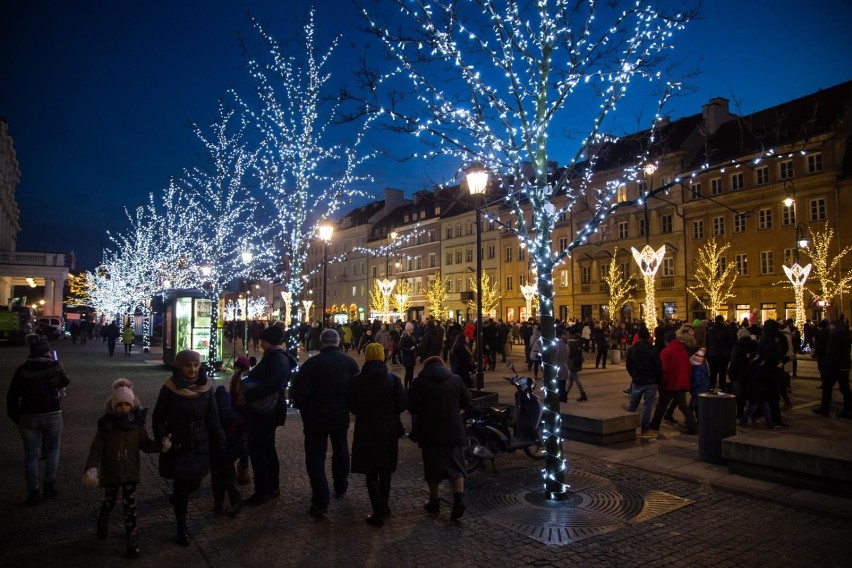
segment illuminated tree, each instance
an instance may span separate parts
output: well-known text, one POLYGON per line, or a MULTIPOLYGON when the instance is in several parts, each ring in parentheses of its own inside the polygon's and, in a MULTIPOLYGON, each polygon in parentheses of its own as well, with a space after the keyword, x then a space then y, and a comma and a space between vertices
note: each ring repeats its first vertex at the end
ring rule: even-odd
POLYGON ((87 280, 85 271, 78 274, 69 273, 67 280, 68 291, 68 295, 65 302, 69 307, 91 306, 91 291, 89 282, 87 280))
POLYGON ((852 245, 848 245, 841 249, 836 246, 832 247, 832 242, 834 238, 834 231, 826 222, 822 229, 815 231, 811 228, 808 229, 811 237, 811 241, 808 247, 804 250, 813 263, 812 281, 816 280, 820 285, 819 292, 813 294, 815 298, 826 303, 826 310, 829 317, 837 317, 836 299, 842 295, 848 293, 852 284, 852 270, 844 270, 841 265, 843 259, 852 249, 852 245))
POLYGON ((373 281, 373 286, 370 291, 369 311, 374 314, 384 313, 385 305, 384 307, 385 298, 378 283, 378 279, 373 281))
MULTIPOLYGON (((484 318, 493 315, 499 307, 499 301, 501 297, 499 287, 495 279, 484 273, 482 275, 482 312, 484 318)), ((480 288, 473 277, 469 279, 470 286, 470 290, 478 295, 480 288)), ((477 304, 475 300, 468 301, 468 308, 472 313, 476 313, 477 309, 477 304)))
POLYGON ((695 273, 695 278, 698 283, 696 287, 688 287, 688 291, 707 312, 712 317, 718 314, 719 307, 735 296, 732 291, 738 275, 735 263, 724 263, 724 254, 731 246, 731 242, 721 244, 713 237, 698 249, 698 261, 695 273))
POLYGON ((617 248, 613 252, 612 262, 610 264, 603 279, 608 288, 607 312, 611 320, 615 320, 621 309, 625 304, 631 302, 633 298, 632 293, 636 286, 626 275, 622 274, 615 263, 617 248))
POLYGON ((527 247, 537 267, 543 354, 545 412, 543 424, 546 452, 544 487, 547 498, 560 500, 567 497, 564 473, 554 340, 552 269, 578 246, 618 207, 614 200, 616 188, 627 180, 635 180, 646 157, 638 154, 619 179, 591 183, 597 157, 585 158, 586 150, 604 141, 605 119, 625 97, 631 80, 646 79, 662 92, 653 125, 659 124, 661 104, 678 88, 658 72, 673 35, 695 14, 691 11, 670 16, 638 2, 621 10, 614 3, 549 1, 533 3, 493 0, 460 0, 456 2, 423 3, 396 0, 402 19, 394 11, 394 22, 378 21, 365 11, 370 32, 382 41, 393 64, 389 73, 378 73, 365 61, 361 95, 345 92, 340 95, 354 101, 351 118, 364 115, 381 116, 389 130, 415 135, 427 145, 427 156, 456 156, 465 166, 476 164, 491 175, 491 195, 482 206, 487 212, 499 192, 500 205, 509 208, 518 222, 505 224, 527 247), (557 217, 568 213, 580 196, 591 206, 592 216, 563 251, 552 250, 552 233, 557 217), (567 117, 589 134, 579 141, 565 171, 553 171, 549 140, 564 130, 567 117), (532 220, 523 214, 523 206, 532 209, 532 220))
POLYGON ((407 313, 411 306, 413 291, 412 285, 407 278, 401 277, 397 281, 396 287, 391 297, 391 301, 395 311, 401 314, 407 314, 407 313))
POLYGON ((426 292, 427 304, 427 308, 431 316, 438 320, 444 320, 447 316, 447 312, 446 303, 448 294, 447 289, 447 283, 438 270, 429 285, 426 292))

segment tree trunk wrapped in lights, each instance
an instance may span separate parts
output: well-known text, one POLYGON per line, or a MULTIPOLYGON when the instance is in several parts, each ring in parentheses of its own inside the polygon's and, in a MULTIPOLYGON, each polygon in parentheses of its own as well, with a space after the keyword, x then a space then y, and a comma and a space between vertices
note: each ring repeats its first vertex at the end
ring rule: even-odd
POLYGON ((693 295, 702 307, 710 314, 711 318, 717 315, 720 307, 735 295, 731 292, 738 275, 735 263, 728 263, 723 268, 721 264, 724 253, 731 245, 730 241, 722 245, 713 237, 698 249, 698 263, 695 275, 698 285, 694 287, 688 287, 689 293, 693 295), (705 296, 708 298, 707 302, 703 301, 705 296))
POLYGON ((437 271, 427 290, 427 308, 431 316, 437 320, 441 321, 447 318, 447 312, 446 303, 448 294, 446 282, 442 276, 440 271, 437 271))
POLYGON ((811 263, 803 267, 796 262, 791 267, 783 266, 786 275, 793 288, 796 307, 796 311, 795 326, 800 330, 804 329, 806 321, 806 315, 804 301, 804 296, 805 284, 812 267, 811 263))
POLYGON ((608 315, 611 320, 616 320, 616 315, 625 304, 632 301, 632 292, 635 288, 635 285, 619 271, 615 265, 615 260, 617 251, 617 247, 613 252, 612 261, 604 277, 603 281, 607 286, 608 292, 607 307, 608 315))
POLYGON ((657 317, 655 301, 655 292, 654 287, 655 275, 665 256, 665 244, 655 251, 650 245, 646 245, 641 252, 631 246, 632 254, 642 273, 645 290, 645 309, 644 320, 647 328, 652 334, 657 326, 657 317))
POLYGON ((411 285, 407 278, 400 278, 397 282, 395 294, 393 296, 393 307, 396 312, 405 316, 410 308, 413 294, 413 290, 411 285))
MULTIPOLYGON (((584 242, 616 208, 615 193, 618 186, 637 177, 639 168, 648 156, 637 154, 635 163, 626 166, 622 179, 601 183, 591 181, 599 155, 587 156, 586 150, 608 140, 601 129, 611 111, 625 99, 630 80, 644 78, 659 87, 662 94, 652 125, 661 124, 661 106, 678 87, 660 71, 674 32, 682 29, 696 12, 688 9, 671 16, 639 3, 617 10, 601 2, 551 2, 525 3, 473 0, 433 4, 396 0, 403 17, 395 14, 392 22, 378 21, 365 9, 368 30, 384 43, 386 53, 376 54, 388 72, 377 71, 365 57, 360 94, 343 89, 339 99, 351 104, 349 117, 378 116, 389 130, 416 136, 428 147, 424 157, 451 156, 458 158, 464 168, 477 163, 491 178, 491 189, 479 204, 487 220, 492 220, 490 208, 508 208, 515 220, 507 222, 503 212, 498 223, 526 245, 536 266, 544 363, 546 457, 543 488, 548 499, 567 499, 554 355, 553 269, 584 242), (591 217, 566 247, 554 252, 551 241, 555 221, 570 212, 580 197, 591 205, 591 217), (586 120, 587 133, 562 161, 573 166, 557 171, 552 167, 555 157, 549 152, 548 138, 564 130, 568 117, 575 123, 586 120), (524 209, 532 210, 533 222, 528 225, 524 209), (586 114, 581 104, 589 96, 586 114), (383 64, 388 56, 396 65, 383 64)), ((380 10, 375 17, 388 17, 389 10, 380 10)))

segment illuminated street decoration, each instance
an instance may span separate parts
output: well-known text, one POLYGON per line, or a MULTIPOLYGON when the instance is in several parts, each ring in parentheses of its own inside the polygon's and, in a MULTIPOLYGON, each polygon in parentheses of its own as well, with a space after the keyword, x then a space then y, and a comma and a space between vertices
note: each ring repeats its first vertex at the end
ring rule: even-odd
POLYGON ((645 298, 645 309, 644 318, 646 326, 652 334, 657 325, 657 317, 655 301, 654 283, 656 273, 662 263, 665 253, 665 244, 655 251, 650 245, 645 245, 641 252, 632 246, 631 249, 634 259, 638 265, 643 276, 646 295, 645 298))
POLYGON ((804 267, 795 262, 791 267, 783 266, 785 273, 793 288, 796 308, 795 326, 800 330, 804 329, 806 321, 806 316, 804 300, 804 287, 813 265, 808 264, 804 267))

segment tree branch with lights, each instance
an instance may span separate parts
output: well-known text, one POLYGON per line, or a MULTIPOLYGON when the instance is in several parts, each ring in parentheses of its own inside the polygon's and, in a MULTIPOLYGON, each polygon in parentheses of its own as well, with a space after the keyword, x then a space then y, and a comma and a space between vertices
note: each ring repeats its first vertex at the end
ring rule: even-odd
POLYGON ((607 312, 611 320, 615 320, 616 316, 624 305, 632 301, 632 293, 635 288, 635 284, 625 275, 624 276, 615 264, 617 248, 613 251, 612 261, 602 281, 607 285, 608 294, 607 303, 607 312))
POLYGON ((688 292, 693 295, 699 304, 713 317, 718 314, 720 307, 728 300, 736 296, 732 291, 738 275, 735 263, 728 263, 722 264, 724 254, 731 246, 730 242, 722 244, 712 237, 698 249, 698 261, 695 273, 696 286, 687 287, 688 292))
POLYGON ((813 280, 819 282, 820 288, 819 292, 813 294, 817 300, 823 302, 827 312, 832 318, 837 316, 836 300, 843 294, 849 293, 852 282, 852 270, 842 268, 843 259, 852 249, 852 245, 847 245, 841 249, 837 246, 831 246, 834 239, 834 230, 826 222, 821 229, 815 231, 811 228, 808 229, 811 237, 810 245, 803 251, 810 257, 813 267, 811 274, 813 280))

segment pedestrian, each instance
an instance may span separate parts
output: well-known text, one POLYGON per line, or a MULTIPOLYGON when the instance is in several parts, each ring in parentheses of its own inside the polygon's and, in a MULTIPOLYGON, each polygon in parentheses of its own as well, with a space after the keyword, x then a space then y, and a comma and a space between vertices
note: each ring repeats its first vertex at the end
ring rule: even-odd
POLYGON ((360 372, 353 378, 348 399, 349 410, 355 417, 351 459, 351 472, 365 474, 368 493, 373 513, 365 519, 367 523, 380 528, 390 514, 389 499, 392 475, 396 471, 398 456, 398 440, 405 433, 399 416, 406 408, 407 400, 405 391, 399 377, 389 372, 382 347, 375 342, 367 347, 364 364, 360 372))
POLYGON ((662 378, 662 366, 660 353, 650 342, 650 332, 645 326, 641 326, 637 332, 638 340, 627 352, 626 365, 627 370, 632 379, 630 397, 627 410, 634 413, 637 409, 641 399, 643 402, 643 409, 641 417, 641 435, 645 436, 650 435, 651 413, 662 378))
POLYGON ((780 400, 782 393, 786 396, 786 378, 783 367, 789 347, 788 339, 781 332, 779 323, 775 320, 769 319, 764 322, 763 329, 758 345, 759 364, 762 368, 767 383, 770 387, 767 400, 774 425, 786 429, 790 425, 782 420, 780 406, 780 400))
POLYGON ((453 486, 454 496, 450 518, 454 520, 461 518, 465 512, 464 493, 464 480, 466 476, 463 448, 465 441, 465 429, 460 412, 471 406, 471 394, 459 377, 446 368, 439 357, 430 357, 424 361, 423 368, 409 390, 408 408, 412 416, 412 427, 409 438, 418 444, 421 450, 425 478, 429 491, 429 499, 423 508, 430 514, 437 515, 440 510, 439 485, 445 479, 449 479, 453 486))
POLYGON ((97 432, 89 450, 83 482, 87 487, 94 488, 99 486, 104 488, 104 498, 97 520, 96 536, 101 541, 108 537, 109 516, 116 503, 120 489, 123 507, 127 557, 137 557, 140 553, 137 530, 136 488, 140 481, 140 452, 153 453, 161 452, 163 445, 149 438, 145 425, 148 408, 143 408, 132 390, 133 384, 129 380, 121 378, 113 383, 111 396, 107 400, 105 412, 97 422, 97 432))
POLYGON ((379 330, 375 335, 375 342, 382 346, 384 355, 386 355, 389 353, 390 345, 390 335, 387 329, 387 324, 382 323, 379 330))
POLYGON ((731 357, 731 352, 736 340, 730 327, 725 323, 724 316, 718 314, 707 332, 707 338, 710 390, 715 390, 718 382, 719 391, 726 392, 725 378, 727 374, 727 370, 731 357))
POLYGON ((61 401, 70 382, 61 363, 51 356, 49 343, 39 335, 31 334, 26 337, 30 354, 26 361, 16 369, 7 392, 7 414, 18 427, 24 446, 25 479, 28 492, 27 505, 36 505, 41 501, 39 493, 39 452, 43 451, 45 462, 42 495, 45 500, 54 498, 58 495, 55 487, 60 455, 60 441, 63 424, 61 401))
POLYGON ((76 344, 80 334, 80 327, 79 322, 75 321, 70 324, 69 329, 72 341, 72 345, 76 344))
POLYGON ((243 382, 252 366, 252 361, 255 357, 249 358, 241 356, 236 359, 234 366, 234 371, 229 382, 229 392, 231 400, 231 407, 236 411, 239 418, 241 418, 238 425, 234 427, 239 431, 239 461, 237 469, 237 483, 240 485, 245 485, 251 482, 250 472, 250 464, 247 439, 247 430, 246 423, 248 410, 245 406, 238 407, 239 396, 243 386, 243 382))
POLYGON ((173 503, 176 522, 176 543, 188 547, 190 543, 186 522, 189 496, 200 486, 202 478, 208 473, 210 466, 210 444, 217 444, 221 449, 225 442, 224 435, 219 423, 216 403, 211 386, 212 382, 202 368, 199 353, 191 350, 182 350, 175 357, 176 368, 161 388, 152 417, 152 428, 155 439, 166 445, 165 439, 170 439, 171 447, 167 452, 159 454, 159 472, 162 477, 173 480, 173 503))
POLYGON ((650 430, 658 431, 664 413, 670 401, 674 399, 685 419, 686 427, 681 431, 693 435, 697 433, 697 425, 693 414, 690 410, 686 400, 686 394, 690 388, 691 370, 687 348, 692 344, 693 339, 690 331, 683 326, 675 333, 661 353, 662 377, 662 388, 657 406, 649 426, 650 430))
POLYGON ((114 321, 103 327, 101 331, 101 335, 107 344, 109 356, 113 356, 115 351, 116 341, 120 334, 119 328, 114 321))
POLYGON ((247 444, 254 476, 254 492, 244 503, 250 506, 259 505, 280 496, 280 463, 275 444, 276 430, 278 426, 283 426, 286 420, 286 395, 285 390, 289 382, 292 365, 291 357, 282 345, 284 338, 284 329, 279 325, 273 325, 260 332, 259 343, 264 354, 257 365, 253 367, 243 382, 243 386, 237 400, 238 408, 242 407, 247 419, 247 444))
POLYGON ((610 338, 607 329, 602 322, 599 322, 592 333, 592 335, 597 352, 595 364, 596 369, 600 367, 605 369, 607 361, 606 358, 610 338))
POLYGON ((232 406, 230 394, 224 385, 219 385, 214 394, 216 400, 219 423, 225 435, 225 445, 211 444, 211 486, 214 505, 213 509, 214 513, 222 513, 224 509, 224 500, 226 493, 229 499, 229 516, 234 517, 239 513, 243 505, 240 493, 236 486, 236 475, 235 462, 240 456, 240 444, 244 417, 237 413, 232 406))
POLYGON ((539 370, 542 360, 542 347, 540 330, 540 326, 536 325, 535 324, 533 333, 530 338, 530 351, 528 368, 533 371, 534 377, 537 380, 539 370))
POLYGON ((405 325, 404 330, 400 339, 400 354, 401 362, 405 370, 404 381, 404 388, 408 390, 413 379, 414 375, 413 373, 416 362, 416 352, 417 346, 413 335, 414 329, 414 324, 408 321, 405 325))
POLYGON ((817 414, 828 416, 831 409, 831 404, 834 385, 838 385, 843 397, 843 410, 835 416, 839 418, 852 418, 852 391, 850 393, 849 376, 851 364, 850 357, 850 335, 848 329, 841 320, 832 320, 828 326, 828 333, 825 350, 825 374, 821 384, 822 390, 820 407, 811 410, 817 414))
POLYGON ((126 356, 130 356, 135 335, 135 333, 130 324, 127 324, 121 334, 122 342, 126 356))
POLYGON ((335 496, 342 499, 348 488, 348 475, 350 467, 350 458, 347 437, 350 422, 348 402, 348 397, 352 379, 360 371, 353 359, 339 351, 340 337, 334 329, 325 329, 320 337, 321 351, 304 362, 293 381, 291 392, 294 405, 300 410, 303 422, 305 461, 312 492, 309 514, 322 515, 327 511, 330 499, 329 489, 325 469, 327 446, 330 439, 332 447, 332 476, 335 496))
POLYGON ((475 370, 475 359, 468 343, 467 337, 463 333, 457 335, 455 342, 450 351, 449 357, 451 370, 462 379, 465 386, 469 389, 473 388, 472 372, 475 370))
POLYGON ((569 332, 563 332, 557 345, 558 378, 560 389, 560 402, 566 402, 571 390, 576 383, 580 394, 576 402, 583 402, 589 399, 579 376, 584 360, 579 331, 573 329, 569 332))
POLYGON ((710 391, 710 387, 709 368, 706 362, 706 351, 702 346, 689 359, 691 367, 690 386, 690 408, 697 416, 698 404, 698 395, 710 391))

